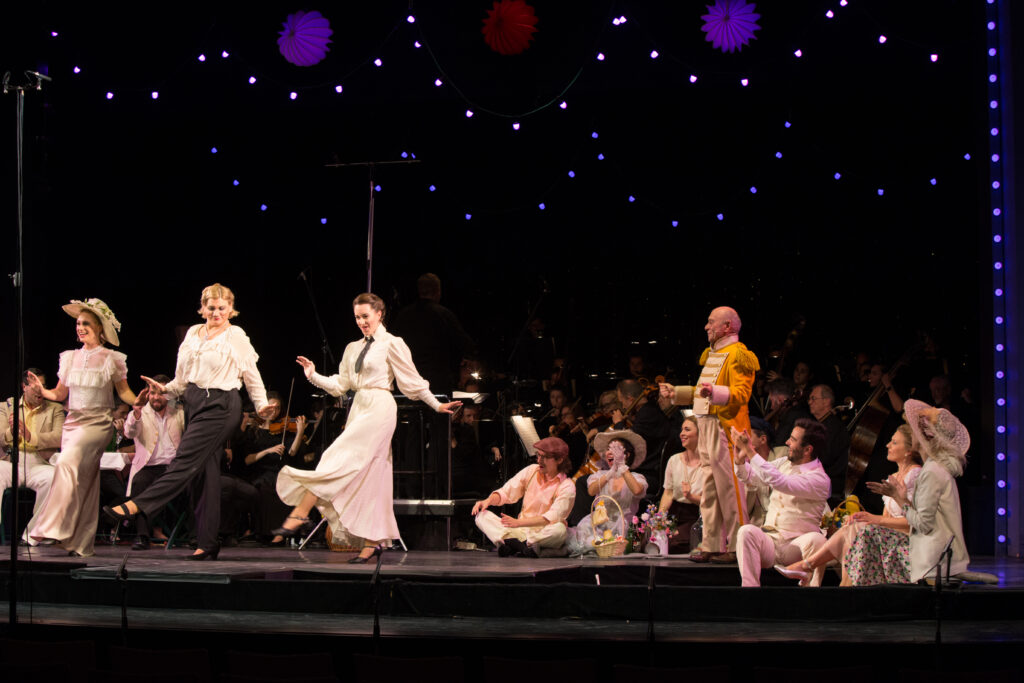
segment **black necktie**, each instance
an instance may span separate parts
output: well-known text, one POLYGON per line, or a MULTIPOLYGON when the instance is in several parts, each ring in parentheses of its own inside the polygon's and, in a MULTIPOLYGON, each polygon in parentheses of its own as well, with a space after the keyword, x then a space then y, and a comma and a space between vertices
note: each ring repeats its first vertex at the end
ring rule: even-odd
POLYGON ((374 340, 372 336, 366 337, 364 346, 357 358, 354 369, 357 374, 361 372, 365 356, 366 356, 371 344, 374 340))

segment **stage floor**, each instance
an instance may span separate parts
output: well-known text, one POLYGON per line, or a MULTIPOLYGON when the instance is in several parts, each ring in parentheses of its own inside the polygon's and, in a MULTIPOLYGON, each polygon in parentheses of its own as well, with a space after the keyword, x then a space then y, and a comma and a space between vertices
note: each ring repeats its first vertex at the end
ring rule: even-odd
MULTIPOLYGON (((195 562, 184 559, 191 551, 186 548, 163 549, 155 546, 147 551, 131 551, 128 546, 97 546, 95 556, 88 558, 69 557, 62 551, 51 547, 19 548, 19 571, 30 571, 34 561, 48 565, 65 565, 75 578, 111 577, 124 561, 133 579, 174 578, 179 581, 198 581, 223 582, 256 576, 272 576, 298 572, 321 574, 353 579, 374 573, 375 564, 353 565, 347 562, 354 554, 318 549, 300 551, 286 548, 224 548, 217 561, 195 562)), ((604 568, 627 568, 644 569, 652 566, 697 577, 703 574, 713 574, 723 578, 728 586, 730 572, 734 577, 733 585, 740 585, 737 565, 698 564, 681 555, 664 557, 633 554, 612 558, 499 558, 494 551, 393 551, 384 552, 381 570, 382 577, 458 580, 521 581, 544 581, 548 574, 566 575, 567 570, 586 576, 589 572, 599 577, 604 568)), ((991 573, 999 578, 998 588, 1024 588, 1024 560, 1011 558, 974 557, 970 565, 971 571, 991 573)), ((763 577, 774 585, 790 586, 794 583, 766 571, 763 577)), ((978 585, 971 588, 990 589, 995 587, 978 585)))
MULTIPOLYGON (((656 642, 799 642, 934 643, 936 605, 942 605, 944 641, 964 643, 1024 643, 1024 620, 1013 619, 1024 611, 1024 560, 975 558, 970 569, 997 575, 999 585, 968 584, 945 589, 937 601, 934 590, 923 586, 801 589, 770 570, 764 572, 762 589, 741 589, 736 565, 693 564, 685 556, 664 558, 636 555, 607 559, 501 558, 487 551, 413 552, 389 551, 382 558, 378 601, 381 635, 392 638, 646 641, 651 621, 656 642)), ((132 551, 126 546, 100 546, 94 558, 71 558, 53 548, 20 549, 18 562, 19 622, 39 625, 117 629, 120 625, 122 599, 132 629, 362 637, 372 632, 374 564, 348 565, 351 554, 317 550, 226 548, 216 562, 187 562, 188 549, 132 551), (126 560, 127 581, 118 581, 116 572, 126 560)), ((0 569, 8 574, 9 560, 0 569)))

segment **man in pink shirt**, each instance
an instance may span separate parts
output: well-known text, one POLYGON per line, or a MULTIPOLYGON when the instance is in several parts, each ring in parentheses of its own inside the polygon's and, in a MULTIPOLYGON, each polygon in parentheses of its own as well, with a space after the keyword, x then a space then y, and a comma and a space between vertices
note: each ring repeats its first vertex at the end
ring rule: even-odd
POLYGON ((571 469, 568 446, 561 438, 549 437, 537 442, 534 446, 537 456, 537 464, 530 465, 519 472, 500 489, 491 493, 486 499, 477 501, 472 510, 477 526, 497 547, 500 557, 516 555, 531 557, 564 555, 567 528, 565 522, 573 507, 575 496, 575 485, 567 475, 571 469), (492 505, 513 504, 521 499, 523 503, 519 517, 503 514, 499 517, 486 509, 492 505))

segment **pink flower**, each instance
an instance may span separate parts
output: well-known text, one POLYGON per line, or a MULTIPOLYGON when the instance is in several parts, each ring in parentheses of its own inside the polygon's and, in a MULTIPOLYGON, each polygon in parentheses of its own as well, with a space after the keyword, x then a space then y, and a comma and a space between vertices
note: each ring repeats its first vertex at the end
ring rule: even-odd
POLYGON ((646 512, 642 514, 641 517, 645 522, 649 520, 650 519, 650 515, 646 512))
POLYGON ((632 522, 634 525, 639 524, 640 520, 639 519, 635 514, 632 519, 632 522))

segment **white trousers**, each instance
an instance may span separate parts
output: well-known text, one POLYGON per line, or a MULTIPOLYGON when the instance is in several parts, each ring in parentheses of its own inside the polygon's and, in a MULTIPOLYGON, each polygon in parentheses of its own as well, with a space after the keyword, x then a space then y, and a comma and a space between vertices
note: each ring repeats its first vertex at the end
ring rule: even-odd
MULTIPOLYGON (((788 565, 811 556, 828 540, 821 532, 811 532, 786 540, 782 539, 777 532, 765 532, 761 528, 751 525, 745 525, 739 528, 737 546, 737 559, 741 576, 741 585, 745 587, 760 586, 760 574, 762 568, 768 568, 777 564, 788 565)), ((825 567, 820 567, 815 570, 810 582, 810 586, 820 586, 825 567)))
MULTIPOLYGON (((37 513, 42 507, 49 493, 54 475, 55 468, 36 453, 21 453, 19 460, 19 484, 36 492, 33 514, 37 513)), ((0 493, 13 486, 12 465, 8 460, 0 461, 0 493)), ((31 527, 31 519, 26 529, 31 527)))
POLYGON ((567 528, 563 522, 552 523, 541 527, 519 527, 515 528, 502 526, 501 517, 485 509, 477 515, 475 519, 476 526, 497 546, 502 544, 503 540, 507 538, 516 538, 534 547, 544 549, 556 549, 561 548, 566 544, 567 528))

